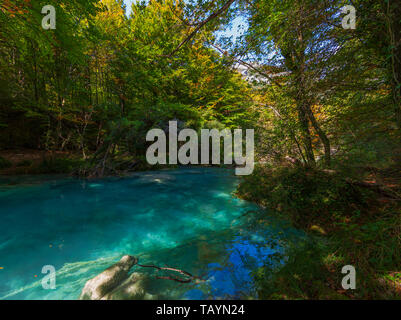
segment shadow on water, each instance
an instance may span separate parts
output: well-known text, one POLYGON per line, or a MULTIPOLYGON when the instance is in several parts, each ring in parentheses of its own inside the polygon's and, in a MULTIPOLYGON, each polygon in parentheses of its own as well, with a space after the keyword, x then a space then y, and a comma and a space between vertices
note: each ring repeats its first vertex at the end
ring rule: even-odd
POLYGON ((253 272, 263 266, 268 265, 273 270, 280 267, 286 260, 286 248, 297 242, 306 239, 303 233, 291 227, 288 223, 276 219, 272 217, 267 217, 263 212, 250 211, 249 215, 237 219, 231 228, 217 233, 211 232, 189 241, 182 245, 170 250, 159 250, 139 255, 139 264, 152 265, 175 268, 189 272, 194 276, 199 277, 201 281, 193 281, 187 284, 163 279, 157 279, 157 276, 170 275, 172 273, 155 270, 149 271, 138 266, 133 267, 133 272, 144 272, 149 274, 151 281, 148 289, 150 293, 154 294, 163 299, 235 299, 258 298, 253 278, 253 272))

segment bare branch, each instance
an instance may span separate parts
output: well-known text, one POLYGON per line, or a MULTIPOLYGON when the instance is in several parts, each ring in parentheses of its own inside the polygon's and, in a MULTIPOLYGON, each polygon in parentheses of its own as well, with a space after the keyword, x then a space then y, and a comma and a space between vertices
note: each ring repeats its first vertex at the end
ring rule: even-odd
POLYGON ((153 265, 142 265, 138 264, 139 267, 148 268, 153 268, 162 271, 171 271, 179 273, 188 277, 187 279, 180 279, 175 277, 169 276, 158 276, 155 278, 160 279, 165 279, 174 281, 182 283, 189 283, 193 281, 197 281, 202 280, 198 277, 194 276, 188 272, 179 269, 168 267, 161 267, 153 265))
POLYGON ((220 9, 213 13, 207 18, 203 21, 198 24, 197 25, 195 29, 181 42, 167 57, 171 57, 177 52, 198 33, 201 28, 209 22, 217 17, 224 12, 229 9, 229 7, 233 4, 235 0, 228 0, 220 9))

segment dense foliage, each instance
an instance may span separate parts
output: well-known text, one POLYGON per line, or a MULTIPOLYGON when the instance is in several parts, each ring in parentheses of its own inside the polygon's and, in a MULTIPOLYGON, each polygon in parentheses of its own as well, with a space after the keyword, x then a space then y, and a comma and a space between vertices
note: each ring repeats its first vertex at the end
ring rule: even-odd
MULTIPOLYGON (((49 1, 6 1, 1 4, 1 81, 0 148, 26 148, 80 152, 85 159, 95 153, 95 157, 127 153, 135 158, 144 155, 146 131, 154 127, 164 128, 170 120, 177 119, 196 130, 211 121, 228 128, 248 127, 253 120, 248 110, 251 102, 249 85, 212 49, 205 46, 201 38, 169 58, 170 53, 185 35, 185 28, 180 27, 184 14, 184 3, 172 1, 153 1, 147 4, 139 3, 133 5, 130 17, 126 17, 123 1, 54 1, 57 14, 57 26, 55 30, 42 30, 40 9, 49 1)), ((213 38, 211 31, 203 30, 199 36, 213 38)))
POLYGON ((128 17, 123 0, 2 0, 0 6, 0 150, 26 148, 43 151, 43 160, 37 165, 29 159, 12 164, 4 153, 0 159, 0 169, 9 170, 11 165, 32 172, 77 172, 83 175, 105 175, 127 169, 145 169, 146 133, 151 128, 166 128, 169 120, 178 120, 181 127, 200 128, 254 128, 256 133, 256 159, 259 164, 253 175, 244 179, 237 194, 289 218, 298 227, 325 237, 325 241, 294 249, 287 264, 274 279, 266 275, 272 270, 262 267, 257 276, 261 297, 326 298, 327 283, 338 294, 338 267, 345 264, 355 264, 365 277, 361 290, 346 297, 394 297, 400 290, 399 276, 401 235, 400 205, 401 164, 401 2, 394 0, 254 0, 182 1, 166 0, 134 1, 128 17), (57 27, 53 30, 42 30, 42 6, 52 4, 57 10, 57 27), (356 29, 343 29, 341 7, 352 4, 356 10, 356 29), (239 19, 245 28, 234 37, 220 32, 239 19), (47 152, 63 154, 58 158, 46 158, 47 152), (239 65, 245 68, 248 78, 238 71, 239 65), (384 290, 387 280, 396 284, 384 290), (380 289, 374 289, 377 282, 381 283, 380 289))

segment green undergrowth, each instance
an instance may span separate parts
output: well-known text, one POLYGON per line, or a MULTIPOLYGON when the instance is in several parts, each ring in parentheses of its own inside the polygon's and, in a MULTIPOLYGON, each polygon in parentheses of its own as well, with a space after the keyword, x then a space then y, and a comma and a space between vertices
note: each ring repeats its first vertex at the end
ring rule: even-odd
POLYGON ((401 216, 400 201, 384 197, 373 189, 358 185, 339 172, 300 168, 282 168, 276 169, 258 166, 252 175, 244 178, 238 188, 237 193, 241 198, 255 202, 263 206, 267 210, 290 220, 294 226, 307 232, 310 236, 310 242, 296 244, 288 250, 288 262, 278 270, 272 270, 268 265, 254 272, 260 299, 396 299, 401 298, 401 216), (353 265, 356 270, 357 286, 355 290, 344 290, 341 285, 341 281, 344 276, 341 272, 344 265, 353 265))

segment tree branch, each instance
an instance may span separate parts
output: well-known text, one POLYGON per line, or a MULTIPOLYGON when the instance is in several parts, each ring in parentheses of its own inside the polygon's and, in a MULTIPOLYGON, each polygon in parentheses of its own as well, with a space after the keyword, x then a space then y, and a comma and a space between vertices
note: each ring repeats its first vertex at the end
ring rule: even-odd
POLYGON ((201 28, 209 22, 217 17, 224 12, 229 9, 229 7, 233 4, 235 0, 228 0, 220 9, 213 13, 207 18, 203 21, 199 23, 193 31, 166 57, 171 57, 177 52, 198 33, 201 28))

